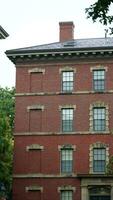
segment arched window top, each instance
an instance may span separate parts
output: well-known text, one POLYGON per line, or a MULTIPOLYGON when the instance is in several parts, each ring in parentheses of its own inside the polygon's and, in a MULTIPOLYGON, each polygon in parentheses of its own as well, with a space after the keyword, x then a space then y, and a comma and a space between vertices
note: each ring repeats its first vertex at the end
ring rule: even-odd
POLYGON ((106 102, 98 101, 96 102, 95 102, 91 104, 90 105, 90 110, 95 107, 103 107, 108 108, 108 105, 106 104, 104 103, 106 102))
POLYGON ((109 145, 101 142, 97 142, 95 143, 94 143, 90 145, 90 149, 95 148, 105 148, 109 147, 109 145))

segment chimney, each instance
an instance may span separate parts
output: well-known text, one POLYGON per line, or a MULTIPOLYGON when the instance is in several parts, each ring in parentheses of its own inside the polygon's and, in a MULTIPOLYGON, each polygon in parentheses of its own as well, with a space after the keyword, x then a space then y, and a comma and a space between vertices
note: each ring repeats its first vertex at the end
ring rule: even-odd
POLYGON ((60 22, 59 25, 60 28, 59 33, 59 38, 60 42, 68 41, 69 40, 73 40, 74 38, 74 23, 70 21, 71 22, 60 22))

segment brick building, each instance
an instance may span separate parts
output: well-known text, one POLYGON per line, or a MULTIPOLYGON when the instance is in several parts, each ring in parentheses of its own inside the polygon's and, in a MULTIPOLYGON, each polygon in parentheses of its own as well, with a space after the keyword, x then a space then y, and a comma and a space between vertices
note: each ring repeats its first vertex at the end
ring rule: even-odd
POLYGON ((113 154, 113 64, 113 38, 74 39, 74 26, 73 22, 60 22, 60 41, 56 43, 5 51, 8 57, 16 65, 16 110, 15 121, 14 142, 15 140, 14 153, 13 184, 13 200, 103 200, 113 200, 113 179, 112 172, 107 171, 107 167, 110 159, 113 154))

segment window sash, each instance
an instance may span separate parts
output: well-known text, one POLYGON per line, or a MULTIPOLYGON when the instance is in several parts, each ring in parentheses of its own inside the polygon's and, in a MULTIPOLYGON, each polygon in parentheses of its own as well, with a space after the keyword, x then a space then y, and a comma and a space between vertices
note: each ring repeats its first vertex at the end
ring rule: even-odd
POLYGON ((94 80, 93 87, 94 85, 94 90, 97 91, 104 91, 105 89, 105 81, 103 80, 94 80))
POLYGON ((72 132, 73 130, 73 121, 71 120, 62 120, 62 131, 65 132, 72 132))
POLYGON ((62 131, 65 132, 72 132, 73 130, 73 108, 68 109, 67 107, 66 109, 62 109, 62 131))
POLYGON ((105 131, 106 129, 106 112, 105 108, 93 108, 93 130, 96 131, 105 131))
POLYGON ((93 72, 94 80, 104 80, 105 78, 105 70, 94 70, 93 72))
POLYGON ((73 89, 74 75, 73 71, 69 71, 67 72, 62 72, 62 91, 69 92, 70 90, 70 93, 73 89))
POLYGON ((103 148, 101 149, 98 148, 97 150, 96 147, 93 151, 93 171, 96 172, 105 172, 106 157, 106 149, 103 148))
POLYGON ((94 132, 95 131, 105 131, 106 129, 106 121, 104 120, 94 120, 93 125, 94 132))
POLYGON ((61 172, 64 173, 71 173, 72 171, 72 161, 62 161, 61 164, 61 172))
POLYGON ((73 198, 73 191, 69 190, 65 190, 67 191, 61 191, 61 200, 72 200, 73 198))
POLYGON ((62 111, 62 119, 65 120, 73 120, 73 108, 63 108, 62 111))
POLYGON ((62 84, 62 90, 65 91, 69 92, 70 90, 70 92, 73 91, 73 81, 64 81, 62 84))
POLYGON ((105 70, 94 70, 93 73, 93 87, 95 91, 103 91, 105 88, 105 70))
POLYGON ((105 119, 105 114, 106 114, 104 106, 102 109, 102 107, 100 108, 101 107, 97 108, 95 107, 93 110, 94 116, 95 121, 96 120, 101 119, 105 119))
POLYGON ((61 172, 66 173, 72 172, 73 158, 73 150, 71 149, 62 149, 61 152, 61 172))

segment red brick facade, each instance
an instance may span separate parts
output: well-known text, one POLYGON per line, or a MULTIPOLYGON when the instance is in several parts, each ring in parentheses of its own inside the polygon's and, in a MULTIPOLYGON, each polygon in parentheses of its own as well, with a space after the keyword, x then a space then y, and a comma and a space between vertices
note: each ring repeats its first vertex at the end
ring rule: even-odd
MULTIPOLYGON (((72 199, 75 200, 88 200, 93 199, 90 195, 90 188, 95 186, 100 188, 102 186, 105 190, 106 184, 110 189, 110 194, 103 192, 103 198, 101 192, 99 193, 101 200, 106 199, 113 199, 112 195, 113 191, 112 187, 113 183, 112 175, 106 175, 106 173, 91 173, 91 160, 90 156, 91 152, 91 145, 96 144, 96 147, 106 145, 107 149, 106 161, 109 156, 113 155, 113 141, 112 143, 113 133, 113 59, 105 57, 97 58, 99 57, 91 57, 83 59, 78 58, 78 59, 58 60, 31 60, 29 61, 21 59, 16 62, 16 104, 15 127, 14 138, 15 142, 14 153, 14 168, 13 172, 14 176, 13 183, 13 200, 62 200, 61 191, 72 191, 72 199), (95 132, 91 131, 91 105, 96 103, 107 105, 107 110, 108 114, 106 118, 108 129, 102 132, 95 132), (72 146, 73 154, 72 173, 68 174, 61 172, 61 148, 67 145, 72 146), (74 107, 73 120, 73 131, 66 133, 62 132, 62 127, 61 108, 67 106, 65 107, 74 107), (95 92, 93 89, 93 69, 105 69, 105 90, 102 92, 95 92), (62 70, 64 70, 69 71, 70 68, 74 73, 74 82, 73 91, 70 93, 62 93, 62 70)), ((66 198, 66 200, 70 200, 71 198, 66 198)))

